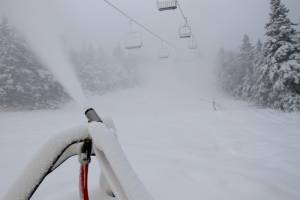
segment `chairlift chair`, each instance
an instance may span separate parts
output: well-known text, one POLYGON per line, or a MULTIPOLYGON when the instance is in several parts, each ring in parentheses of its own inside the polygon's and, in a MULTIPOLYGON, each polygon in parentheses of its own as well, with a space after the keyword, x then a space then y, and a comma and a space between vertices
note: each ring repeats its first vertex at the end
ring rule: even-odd
POLYGON ((198 46, 197 42, 193 36, 189 41, 188 46, 189 49, 194 50, 198 48, 198 46))
POLYGON ((192 33, 191 28, 186 22, 182 27, 179 28, 179 37, 183 39, 186 38, 190 38, 192 37, 192 33))
POLYGON ((138 49, 142 48, 143 44, 142 37, 141 39, 141 34, 139 32, 135 31, 130 31, 132 32, 129 32, 125 41, 125 49, 130 50, 134 49, 138 49))
POLYGON ((162 45, 162 46, 159 50, 159 58, 161 59, 165 59, 169 58, 170 53, 168 48, 162 45))
POLYGON ((157 6, 159 11, 173 10, 177 8, 178 3, 177 0, 157 0, 157 6))

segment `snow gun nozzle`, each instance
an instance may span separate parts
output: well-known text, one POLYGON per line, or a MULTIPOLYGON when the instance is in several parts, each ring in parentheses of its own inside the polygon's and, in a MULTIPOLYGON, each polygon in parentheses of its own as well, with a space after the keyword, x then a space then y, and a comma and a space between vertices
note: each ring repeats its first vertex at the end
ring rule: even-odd
POLYGON ((102 119, 101 119, 93 108, 90 108, 85 111, 85 115, 87 118, 89 123, 92 122, 99 122, 103 123, 102 119))

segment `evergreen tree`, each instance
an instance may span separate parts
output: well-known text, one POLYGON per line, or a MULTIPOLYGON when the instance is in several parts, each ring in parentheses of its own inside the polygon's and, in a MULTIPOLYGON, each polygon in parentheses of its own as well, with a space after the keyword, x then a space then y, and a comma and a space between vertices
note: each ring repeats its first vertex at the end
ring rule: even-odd
POLYGON ((256 101, 256 94, 258 89, 257 88, 258 80, 260 76, 260 67, 262 66, 264 58, 263 51, 263 45, 261 41, 262 40, 258 40, 255 47, 254 52, 254 56, 253 71, 251 75, 251 81, 250 85, 251 85, 249 93, 250 93, 249 98, 250 101, 256 101))
POLYGON ((235 62, 236 60, 237 54, 234 52, 226 50, 222 48, 219 52, 218 54, 217 63, 219 67, 218 72, 218 77, 221 82, 222 89, 230 93, 236 88, 236 83, 235 85, 236 76, 235 78, 236 73, 235 72, 237 67, 235 62))
POLYGON ((288 16, 289 11, 281 1, 282 0, 271 0, 271 7, 270 20, 266 25, 266 32, 267 40, 264 46, 264 57, 265 57, 263 65, 260 69, 261 76, 258 79, 258 83, 257 90, 258 88, 257 98, 259 103, 278 109, 291 111, 292 110, 300 110, 300 63, 299 59, 300 55, 300 51, 299 34, 294 27, 296 24, 292 23, 288 16))
POLYGON ((255 74, 258 72, 259 66, 261 66, 263 63, 264 58, 263 49, 263 42, 262 44, 261 40, 258 40, 255 47, 254 54, 254 75, 257 79, 258 75, 259 74, 255 74))
POLYGON ((91 45, 88 45, 78 50, 71 51, 71 59, 75 67, 81 82, 81 84, 84 90, 88 93, 97 93, 101 91, 102 91, 105 86, 106 77, 104 76, 107 75, 107 74, 105 70, 105 65, 104 54, 101 48, 96 48, 91 45))
POLYGON ((19 35, 16 30, 10 27, 6 19, 3 19, 0 25, 0 107, 19 109, 17 108, 26 109, 30 108, 30 109, 55 107, 60 103, 64 101, 68 98, 62 87, 57 83, 53 77, 38 61, 34 55, 29 49, 27 44, 19 35))
POLYGON ((74 50, 70 50, 70 58, 73 63, 75 67, 82 86, 87 95, 100 94, 114 89, 128 86, 134 78, 133 75, 133 68, 134 67, 130 66, 131 70, 128 70, 129 66, 126 65, 127 61, 127 57, 122 50, 120 46, 118 46, 113 50, 114 58, 110 59, 105 53, 100 46, 96 47, 92 45, 86 45, 81 48, 74 50))
POLYGON ((235 60, 236 64, 235 63, 236 68, 234 73, 236 74, 235 77, 235 84, 234 95, 238 97, 241 97, 245 99, 249 97, 250 93, 251 83, 251 76, 253 72, 254 54, 254 48, 251 43, 248 35, 244 35, 242 44, 240 50, 239 54, 235 60))

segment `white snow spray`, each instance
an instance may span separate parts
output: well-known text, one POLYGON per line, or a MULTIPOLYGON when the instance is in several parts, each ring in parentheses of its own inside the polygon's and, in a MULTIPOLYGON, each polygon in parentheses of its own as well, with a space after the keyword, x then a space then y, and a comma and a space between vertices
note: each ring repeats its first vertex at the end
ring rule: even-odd
POLYGON ((54 75, 74 100, 78 102, 81 106, 86 107, 86 99, 83 92, 76 75, 64 51, 59 38, 60 35, 58 25, 58 20, 55 11, 55 1, 50 0, 2 0, 1 5, 4 14, 13 25, 23 33, 33 50, 40 60, 54 75))

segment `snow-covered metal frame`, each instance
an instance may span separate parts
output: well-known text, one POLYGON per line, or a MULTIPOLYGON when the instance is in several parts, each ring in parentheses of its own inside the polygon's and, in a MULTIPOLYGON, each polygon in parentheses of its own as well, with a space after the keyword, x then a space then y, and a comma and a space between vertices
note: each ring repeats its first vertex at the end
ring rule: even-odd
POLYGON ((178 1, 176 0, 157 0, 157 6, 159 11, 172 10, 176 9, 178 4, 178 1))
POLYGON ((99 188, 106 199, 114 197, 119 200, 150 200, 152 199, 142 183, 134 172, 127 159, 117 139, 115 129, 110 120, 108 123, 92 122, 85 126, 76 127, 60 134, 56 137, 50 140, 39 152, 12 186, 6 194, 4 199, 9 200, 29 200, 33 195, 46 176, 52 172, 69 158, 79 153, 79 148, 85 140, 92 140, 93 146, 93 150, 92 154, 95 155, 99 163, 101 170, 100 186, 99 188))

